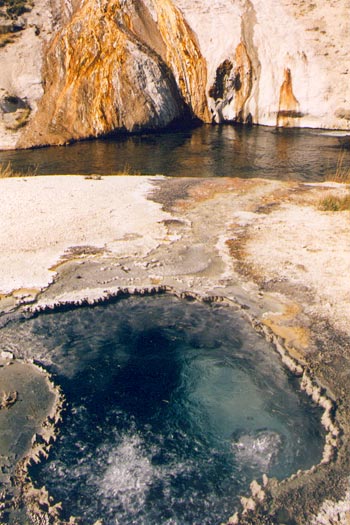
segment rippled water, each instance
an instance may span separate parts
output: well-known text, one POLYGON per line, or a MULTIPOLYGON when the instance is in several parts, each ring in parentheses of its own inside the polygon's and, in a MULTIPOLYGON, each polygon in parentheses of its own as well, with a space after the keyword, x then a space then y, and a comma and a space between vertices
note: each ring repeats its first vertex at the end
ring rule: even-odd
MULTIPOLYGON (((184 131, 138 135, 83 142, 63 147, 47 148, 25 151, 0 151, 0 163, 11 162, 15 170, 25 171, 36 167, 38 174, 104 174, 122 172, 176 176, 196 177, 237 176, 245 178, 257 177, 286 180, 292 179, 311 181, 321 181, 326 176, 335 172, 341 152, 341 138, 334 132, 303 129, 278 129, 258 126, 250 128, 241 127, 205 125, 195 129, 184 131)), ((345 166, 350 166, 350 154, 348 150, 343 161, 345 166)))
POLYGON ((165 296, 143 298, 135 297, 108 304, 40 315, 32 319, 10 324, 2 330, 2 343, 24 357, 34 356, 54 373, 66 396, 68 403, 60 436, 47 462, 31 470, 36 483, 45 484, 55 499, 62 501, 65 516, 83 516, 83 525, 91 525, 100 517, 104 524, 171 525, 218 524, 233 514, 239 496, 247 490, 252 479, 266 474, 282 478, 318 462, 322 456, 323 435, 319 422, 320 413, 299 390, 298 381, 286 372, 273 350, 251 327, 240 313, 223 306, 198 304, 165 296))

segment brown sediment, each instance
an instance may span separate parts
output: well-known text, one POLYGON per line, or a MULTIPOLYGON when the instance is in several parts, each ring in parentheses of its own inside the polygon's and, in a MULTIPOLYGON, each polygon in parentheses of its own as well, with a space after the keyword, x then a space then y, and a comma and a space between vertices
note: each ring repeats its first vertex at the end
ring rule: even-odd
POLYGON ((297 303, 288 303, 283 306, 283 311, 278 313, 269 313, 263 316, 262 322, 266 326, 277 336, 283 339, 284 345, 288 350, 292 357, 305 364, 304 355, 310 345, 310 339, 311 335, 308 327, 298 325, 298 316, 301 312, 301 306, 297 303))
POLYGON ((35 302, 39 295, 41 290, 33 288, 19 288, 10 293, 6 294, 0 294, 0 312, 4 313, 13 311, 21 305, 25 304, 29 304, 35 302))
POLYGON ((215 179, 203 180, 200 184, 193 182, 189 189, 187 196, 183 199, 179 198, 176 202, 177 207, 184 211, 189 210, 193 202, 197 204, 205 202, 205 201, 214 199, 217 195, 237 193, 242 194, 257 187, 268 187, 271 183, 268 181, 264 181, 257 179, 244 180, 239 178, 224 178, 222 179, 215 179))
POLYGON ((56 272, 60 267, 64 265, 68 262, 78 261, 87 258, 91 259, 91 257, 96 256, 102 255, 108 252, 105 248, 101 248, 94 246, 74 246, 76 247, 71 247, 63 254, 58 262, 49 268, 50 271, 56 272))

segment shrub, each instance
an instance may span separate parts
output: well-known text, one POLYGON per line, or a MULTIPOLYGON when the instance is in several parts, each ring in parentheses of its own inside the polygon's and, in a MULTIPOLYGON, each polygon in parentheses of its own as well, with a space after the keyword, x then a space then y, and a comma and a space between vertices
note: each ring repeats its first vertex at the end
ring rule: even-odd
POLYGON ((8 164, 0 164, 0 178, 26 177, 35 176, 37 175, 37 168, 33 169, 32 168, 28 168, 26 172, 23 172, 15 171, 12 166, 10 162, 6 163, 8 164))
POLYGON ((323 211, 330 211, 334 212, 339 211, 350 211, 350 194, 342 196, 329 195, 321 200, 320 205, 320 209, 323 211))
POLYGON ((335 173, 330 177, 329 178, 330 181, 349 184, 350 182, 350 167, 345 167, 344 165, 345 151, 344 149, 340 155, 339 155, 338 159, 335 173))

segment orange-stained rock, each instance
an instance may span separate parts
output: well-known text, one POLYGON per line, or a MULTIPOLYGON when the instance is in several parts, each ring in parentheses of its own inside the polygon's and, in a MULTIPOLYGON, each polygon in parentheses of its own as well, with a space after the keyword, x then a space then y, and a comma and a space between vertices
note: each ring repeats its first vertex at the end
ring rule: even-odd
POLYGON ((279 108, 277 116, 277 126, 289 127, 296 125, 295 120, 301 117, 301 115, 298 101, 293 93, 292 78, 291 72, 289 68, 284 69, 284 80, 281 86, 280 92, 279 103, 279 108))
POLYGON ((193 111, 194 115, 204 121, 209 122, 210 118, 207 104, 206 93, 207 75, 205 59, 202 57, 197 39, 180 11, 176 8, 170 0, 154 0, 154 5, 157 15, 159 29, 166 47, 166 55, 165 59, 174 74, 182 95, 185 101, 193 111))
POLYGON ((252 69, 252 64, 246 48, 243 42, 240 42, 236 49, 235 58, 236 67, 235 68, 235 82, 236 86, 235 109, 238 120, 245 121, 247 117, 245 114, 245 105, 252 91, 252 78, 253 74, 252 69))
POLYGON ((181 117, 187 112, 202 119, 206 118, 205 84, 206 80, 205 63, 201 57, 194 37, 179 11, 168 1, 153 0, 158 14, 158 24, 152 17, 143 2, 130 2, 126 5, 118 0, 99 2, 88 0, 72 17, 71 21, 54 37, 47 52, 44 70, 44 95, 37 111, 18 143, 18 147, 46 144, 61 144, 73 140, 99 136, 122 130, 133 132, 141 130, 162 128, 181 117))

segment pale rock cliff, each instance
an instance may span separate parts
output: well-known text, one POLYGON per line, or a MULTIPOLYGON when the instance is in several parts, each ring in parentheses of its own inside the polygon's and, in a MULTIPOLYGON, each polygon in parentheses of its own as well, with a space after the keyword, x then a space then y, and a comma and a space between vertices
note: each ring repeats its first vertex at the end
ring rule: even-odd
POLYGON ((252 0, 70 0, 35 0, 33 10, 21 16, 22 27, 12 42, 0 47, 0 148, 9 148, 55 144, 122 131, 135 131, 165 127, 178 119, 197 118, 205 122, 234 122, 264 124, 274 126, 318 127, 350 130, 350 0, 344 0, 252 0))
MULTIPOLYGON (((203 0, 174 0, 177 6, 181 8, 190 25, 198 37, 201 51, 208 64, 208 90, 220 82, 220 73, 226 61, 226 72, 230 61, 230 72, 225 74, 223 84, 224 97, 209 97, 208 102, 214 121, 220 122, 224 120, 245 121, 274 126, 280 125, 350 129, 350 72, 350 0, 315 0, 311 2, 304 0, 203 0), (237 48, 243 44, 251 65, 251 89, 248 97, 242 96, 237 78, 237 68, 241 67, 242 56, 237 56, 237 48)), ((243 86, 246 93, 250 82, 247 74, 243 86)))

